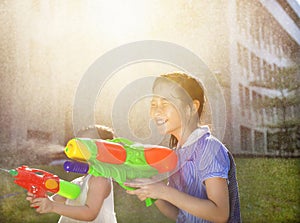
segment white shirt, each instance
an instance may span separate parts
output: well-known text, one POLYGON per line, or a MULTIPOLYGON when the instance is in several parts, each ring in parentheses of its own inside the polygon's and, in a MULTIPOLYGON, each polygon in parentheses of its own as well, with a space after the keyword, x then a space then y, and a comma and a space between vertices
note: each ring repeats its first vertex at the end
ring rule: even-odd
MULTIPOLYGON (((105 199, 98 215, 94 221, 81 221, 70 218, 63 216, 61 216, 58 222, 59 223, 112 223, 117 223, 114 207, 113 189, 112 180, 111 183, 111 191, 108 197, 105 199)), ((87 194, 89 189, 89 180, 91 176, 92 175, 88 175, 81 177, 77 178, 71 182, 80 186, 81 188, 81 192, 79 196, 75 199, 74 200, 68 199, 67 198, 66 204, 74 206, 81 206, 85 204, 87 198, 87 194)))

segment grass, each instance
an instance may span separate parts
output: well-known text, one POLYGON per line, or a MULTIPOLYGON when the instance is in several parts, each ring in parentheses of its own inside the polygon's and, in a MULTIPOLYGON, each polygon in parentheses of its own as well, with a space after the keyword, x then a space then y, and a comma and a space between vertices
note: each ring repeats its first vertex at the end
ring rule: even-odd
POLYGON ((57 215, 53 214, 41 215, 37 214, 33 209, 29 208, 29 203, 25 199, 26 195, 26 191, 22 188, 18 186, 13 183, 13 177, 12 177, 6 173, 0 173, 1 179, 0 186, 1 184, 0 207, 0 222, 29 222, 33 223, 42 222, 54 222, 58 220, 57 215))
POLYGON ((241 158, 236 160, 238 171, 238 177, 239 185, 242 216, 243 222, 300 222, 300 159, 282 159, 260 158, 253 159, 241 158))
MULTIPOLYGON (((243 222, 300 222, 300 210, 299 206, 300 202, 300 159, 284 159, 262 158, 236 158, 237 170, 239 184, 242 216, 243 222)), ((25 199, 25 191, 13 183, 13 178, 6 173, 0 173, 1 180, 0 183, 0 222, 29 223, 35 223, 42 222, 51 223, 57 222, 59 216, 55 214, 47 214, 41 215, 36 213, 33 209, 29 208, 27 201, 25 199)), ((114 190, 115 194, 115 209, 119 223, 142 223, 152 222, 163 223, 174 222, 167 219, 153 206, 146 208, 144 203, 140 202, 136 197, 126 194, 124 190, 115 184, 114 190)), ((72 180, 77 175, 68 174, 63 171, 62 167, 58 166, 37 166, 56 174, 66 180, 72 180)))

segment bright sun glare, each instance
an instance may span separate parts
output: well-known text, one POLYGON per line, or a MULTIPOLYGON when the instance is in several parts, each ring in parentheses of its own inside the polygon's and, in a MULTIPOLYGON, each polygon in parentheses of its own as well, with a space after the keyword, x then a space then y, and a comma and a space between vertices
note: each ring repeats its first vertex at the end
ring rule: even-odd
POLYGON ((106 36, 110 36, 118 40, 123 39, 127 37, 132 37, 137 29, 141 33, 145 33, 148 28, 145 22, 148 8, 146 1, 142 1, 134 0, 130 1, 130 5, 128 2, 113 0, 111 1, 106 1, 104 5, 102 1, 91 1, 89 7, 88 6, 90 23, 99 28, 99 30, 105 30, 106 36))

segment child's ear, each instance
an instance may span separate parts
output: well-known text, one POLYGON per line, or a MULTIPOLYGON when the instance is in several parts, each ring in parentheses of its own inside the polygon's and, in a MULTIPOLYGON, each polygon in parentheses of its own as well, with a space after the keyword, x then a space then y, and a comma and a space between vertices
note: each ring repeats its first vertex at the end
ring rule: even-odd
POLYGON ((199 100, 193 100, 192 114, 194 114, 198 112, 200 105, 200 104, 199 100))

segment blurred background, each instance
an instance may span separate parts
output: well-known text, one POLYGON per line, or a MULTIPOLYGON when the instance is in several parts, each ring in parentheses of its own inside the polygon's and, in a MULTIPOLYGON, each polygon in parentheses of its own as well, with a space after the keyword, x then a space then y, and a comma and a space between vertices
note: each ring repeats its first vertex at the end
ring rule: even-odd
MULTIPOLYGON (((299 58, 299 4, 295 1, 175 1, 71 1, 1 1, 1 59, 1 106, 0 117, 1 129, 0 140, 4 143, 18 143, 32 139, 40 139, 63 145, 72 135, 72 107, 76 89, 84 73, 94 61, 109 50, 130 42, 151 39, 173 42, 189 49, 199 56, 214 74, 218 77, 226 99, 227 114, 221 114, 227 121, 226 134, 223 140, 233 153, 257 154, 286 153, 283 148, 270 148, 280 135, 291 130, 292 142, 297 138, 298 144, 289 154, 299 153, 299 129, 295 129, 295 125, 299 124, 299 102, 292 101, 282 106, 280 102, 269 102, 273 105, 254 106, 254 102, 276 98, 280 100, 295 94, 295 88, 290 91, 286 86, 282 89, 278 86, 268 86, 265 82, 277 82, 276 75, 282 76, 286 67, 295 67, 299 58)), ((129 65, 113 74, 99 93, 99 100, 95 104, 95 115, 97 123, 112 126, 111 109, 115 98, 121 89, 136 79, 150 75, 157 75, 178 69, 164 64, 145 62, 141 64, 129 65)), ((290 82, 299 81, 299 69, 290 78, 290 82)))
MULTIPOLYGON (((226 132, 223 141, 234 154, 272 154, 293 156, 299 154, 299 101, 294 98, 299 89, 293 85, 299 86, 299 70, 296 65, 299 64, 299 48, 300 37, 299 24, 299 4, 296 0, 260 1, 233 0, 227 1, 116 1, 33 1, 8 1, 2 0, 1 4, 0 69, 1 79, 0 142, 12 144, 22 143, 32 139, 63 145, 74 135, 72 125, 72 108, 76 89, 82 77, 92 63, 103 54, 121 45, 135 41, 151 39, 172 42, 189 49, 202 59, 219 81, 226 101, 226 114, 218 114, 221 118, 226 119, 226 132), (291 136, 283 144, 297 141, 287 149, 284 145, 277 146, 287 135, 291 136), (293 87, 275 85, 279 80, 288 83, 293 87), (286 72, 291 66, 296 69, 286 72)), ((114 101, 121 89, 137 79, 177 70, 172 66, 156 62, 144 62, 127 66, 112 75, 101 89, 98 99, 95 103, 95 117, 97 124, 112 126, 111 111, 114 101)), ((128 115, 129 122, 137 124, 131 126, 132 131, 136 131, 135 126, 147 126, 146 116, 136 120, 136 115, 128 115)), ((148 134, 149 128, 137 130, 142 136, 148 134)), ((144 109, 146 102, 137 108, 144 109)))
MULTIPOLYGON (((299 83, 300 6, 298 0, 216 0, 210 1, 188 0, 149 0, 112 1, 80 0, 76 1, 38 0, 0 0, 0 96, 0 134, 1 164, 12 168, 22 163, 33 164, 47 163, 58 158, 55 154, 60 153, 68 140, 74 136, 72 121, 72 110, 76 90, 85 72, 99 57, 113 49, 127 43, 143 40, 158 40, 172 42, 191 50, 205 63, 218 80, 226 102, 226 114, 215 114, 226 121, 226 132, 222 140, 231 152, 237 157, 296 157, 295 166, 299 167, 300 128, 299 83)), ((157 75, 179 69, 171 65, 149 61, 136 64, 129 64, 109 77, 99 92, 94 113, 96 123, 114 127, 120 117, 112 116, 112 110, 116 99, 122 90, 138 79, 157 75)), ((135 103, 126 113, 130 129, 138 137, 144 138, 149 135, 148 98, 135 103)), ((282 169, 292 169, 297 172, 291 177, 293 190, 299 189, 298 181, 293 180, 299 176, 299 171, 287 166, 282 169)), ((211 124, 211 115, 208 107, 204 124, 211 124)), ((294 217, 300 211, 297 205, 292 211, 294 217)), ((122 137, 122 127, 118 126, 118 134, 122 137)), ((246 210, 251 211, 252 206, 243 206, 246 210)), ((249 165, 250 170, 260 165, 249 165)), ((295 198, 299 205, 299 192, 295 198)), ((204 86, 212 89, 216 86, 204 86)))

